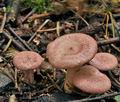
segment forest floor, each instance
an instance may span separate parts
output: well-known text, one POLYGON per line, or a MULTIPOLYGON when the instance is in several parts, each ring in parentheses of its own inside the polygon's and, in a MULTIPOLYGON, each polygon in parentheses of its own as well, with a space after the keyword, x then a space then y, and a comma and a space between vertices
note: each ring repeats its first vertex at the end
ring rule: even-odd
POLYGON ((65 93, 63 86, 66 70, 57 70, 53 68, 48 61, 46 57, 46 49, 48 44, 58 37, 66 34, 75 33, 84 33, 89 35, 93 37, 97 41, 98 45, 98 52, 107 52, 112 54, 116 56, 120 63, 120 0, 80 0, 47 0, 49 1, 43 0, 3 0, 0 4, 0 37, 0 102, 86 102, 91 101, 93 102, 97 100, 97 102, 120 102, 120 68, 119 70, 120 65, 118 64, 117 68, 111 71, 104 72, 111 79, 112 85, 111 89, 104 94, 100 94, 94 95, 78 92, 74 92, 70 94, 65 93), (24 76, 22 71, 16 69, 12 62, 14 56, 17 52, 21 51, 25 51, 25 50, 37 52, 45 58, 46 62, 43 70, 40 70, 34 73, 34 83, 31 84, 24 81, 24 76))

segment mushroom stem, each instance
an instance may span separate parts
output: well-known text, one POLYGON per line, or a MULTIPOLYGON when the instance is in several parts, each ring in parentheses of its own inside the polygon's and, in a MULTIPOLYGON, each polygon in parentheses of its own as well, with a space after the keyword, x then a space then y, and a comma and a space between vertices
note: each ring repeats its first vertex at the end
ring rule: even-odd
POLYGON ((67 69, 67 72, 64 83, 64 91, 67 93, 72 93, 72 90, 74 90, 74 86, 72 84, 72 80, 74 76, 74 74, 80 69, 77 67, 75 68, 67 69))
POLYGON ((27 74, 26 71, 23 71, 24 75, 24 80, 29 83, 33 83, 34 79, 34 74, 33 70, 27 70, 27 74))
POLYGON ((72 80, 71 80, 74 76, 74 74, 80 69, 77 67, 75 68, 67 69, 66 80, 70 83, 72 83, 72 80))

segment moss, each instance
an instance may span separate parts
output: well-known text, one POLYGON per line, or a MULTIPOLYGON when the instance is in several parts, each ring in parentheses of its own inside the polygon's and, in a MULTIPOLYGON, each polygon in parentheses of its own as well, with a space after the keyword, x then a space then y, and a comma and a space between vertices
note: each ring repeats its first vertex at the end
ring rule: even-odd
POLYGON ((22 5, 26 7, 29 7, 36 8, 36 11, 39 12, 49 11, 52 10, 51 1, 52 0, 21 0, 22 5))

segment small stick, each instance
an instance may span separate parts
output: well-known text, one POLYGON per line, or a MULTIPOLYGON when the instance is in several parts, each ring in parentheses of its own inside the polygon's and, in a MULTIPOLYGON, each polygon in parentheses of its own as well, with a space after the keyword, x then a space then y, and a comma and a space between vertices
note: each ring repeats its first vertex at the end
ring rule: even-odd
POLYGON ((60 22, 58 20, 56 29, 57 33, 58 38, 60 35, 60 22))
POLYGON ((30 12, 23 18, 22 23, 23 23, 33 14, 36 10, 36 8, 34 8, 34 10, 33 8, 31 12, 30 12))
POLYGON ((113 44, 111 44, 112 49, 113 48, 120 53, 120 51, 119 47, 118 47, 113 44))
POLYGON ((29 16, 30 21, 32 21, 36 19, 39 19, 45 17, 52 15, 50 14, 46 12, 47 13, 39 14, 33 14, 30 18, 29 16))
POLYGON ((6 46, 3 51, 3 52, 7 51, 7 50, 11 44, 12 42, 12 38, 10 38, 6 46))
MULTIPOLYGON (((45 32, 49 32, 57 30, 57 29, 57 28, 48 28, 50 29, 46 29, 40 30, 38 29, 36 32, 40 33, 45 32)), ((59 27, 58 29, 60 30, 64 29, 62 28, 64 27, 59 27)))
POLYGON ((15 88, 19 90, 20 92, 20 87, 18 86, 17 73, 17 68, 15 68, 15 72, 14 76, 15 82, 15 88))
POLYGON ((7 13, 4 13, 3 21, 2 22, 0 30, 0 33, 2 33, 6 22, 6 19, 7 13))
POLYGON ((79 100, 69 101, 70 102, 85 102, 92 101, 95 100, 93 101, 103 99, 109 97, 113 97, 119 95, 120 95, 120 92, 114 92, 114 93, 102 95, 97 97, 91 98, 87 98, 79 100))
POLYGON ((81 16, 73 10, 70 10, 77 16, 89 27, 89 23, 81 16))
POLYGON ((115 38, 111 38, 107 40, 100 41, 96 42, 99 43, 97 44, 101 46, 104 45, 114 43, 120 41, 120 38, 118 37, 113 37, 115 38))
MULTIPOLYGON (((12 39, 12 44, 18 48, 19 50, 24 51, 28 49, 25 48, 13 38, 12 39)), ((5 38, 10 39, 11 39, 11 37, 8 33, 4 32, 2 33, 5 38)))
POLYGON ((78 32, 79 24, 79 20, 77 20, 75 26, 75 31, 78 32))
POLYGON ((7 28, 9 32, 10 30, 10 33, 17 37, 22 44, 29 50, 32 51, 32 50, 26 42, 20 38, 21 37, 17 35, 13 29, 9 26, 7 28))
MULTIPOLYGON (((48 19, 37 29, 41 30, 50 20, 48 19)), ((37 34, 37 32, 35 32, 28 41, 29 44, 34 38, 37 34)))
POLYGON ((95 22, 91 24, 90 23, 89 27, 87 26, 79 30, 78 32, 89 34, 91 34, 91 35, 98 31, 99 30, 103 29, 102 28, 102 24, 98 22, 95 22))
MULTIPOLYGON (((57 27, 54 28, 49 28, 49 29, 39 29, 35 32, 42 33, 42 32, 51 32, 51 31, 57 31, 59 34, 60 30, 66 29, 65 28, 71 28, 70 26, 72 25, 69 26, 69 25, 68 26, 66 25, 66 26, 60 26, 58 27, 59 24, 57 24, 57 27), (57 31, 58 30, 58 31, 57 31)), ((69 24, 67 22, 64 23, 69 24)), ((59 37, 60 35, 58 34, 59 37)))
POLYGON ((55 81, 56 77, 56 68, 53 68, 53 78, 55 81))
MULTIPOLYGON (((28 94, 31 92, 32 94, 32 96, 36 96, 36 93, 38 98, 38 94, 48 93, 49 89, 55 86, 53 85, 51 85, 41 90, 36 90, 38 91, 34 90, 29 92, 28 90, 28 92, 24 92, 23 95, 28 94)), ((26 82, 22 82, 28 85, 33 88, 34 88, 33 85, 27 84, 26 82)))
POLYGON ((119 89, 120 87, 120 83, 118 82, 119 81, 115 79, 114 76, 111 71, 108 71, 109 78, 111 79, 114 86, 119 89))
POLYGON ((54 83, 54 81, 48 73, 47 74, 47 75, 49 79, 52 83, 58 90, 62 92, 62 90, 56 83, 55 81, 54 83))

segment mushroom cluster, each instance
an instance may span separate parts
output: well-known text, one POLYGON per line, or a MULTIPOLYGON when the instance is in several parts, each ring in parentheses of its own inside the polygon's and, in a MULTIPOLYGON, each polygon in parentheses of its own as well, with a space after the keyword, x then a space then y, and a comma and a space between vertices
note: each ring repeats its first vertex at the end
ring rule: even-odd
MULTIPOLYGON (((68 89, 75 89, 75 88, 79 89, 84 92, 92 94, 96 94, 103 93, 107 91, 111 88, 111 82, 109 78, 103 73, 100 71, 106 71, 114 69, 118 65, 118 61, 116 57, 114 55, 107 53, 97 53, 97 50, 98 48, 96 40, 91 37, 91 36, 81 33, 72 33, 74 34, 69 34, 59 37, 50 43, 48 44, 46 52, 49 63, 54 67, 58 69, 63 69, 63 68, 67 70, 67 72, 64 83, 64 88, 67 93, 71 92, 72 91, 68 89)), ((23 52, 19 52, 14 56, 13 60, 13 63, 16 68, 25 72, 25 80, 31 83, 33 82, 34 78, 34 69, 36 69, 40 67, 44 60, 38 53, 31 51, 21 51, 23 52), (26 72, 27 70, 27 74, 26 72)))
MULTIPOLYGON (((47 55, 48 59, 52 66, 58 69, 62 68, 67 69, 67 72, 66 77, 64 83, 64 88, 68 87, 74 89, 72 88, 77 88, 84 92, 94 94, 103 93, 107 91, 111 88, 111 82, 109 78, 104 74, 100 71, 104 71, 111 70, 117 66, 118 64, 117 58, 111 54, 107 53, 97 53, 97 42, 91 36, 81 33, 76 33, 72 34, 69 34, 59 37, 52 42, 48 44, 47 49, 47 55)), ((69 93, 69 90, 66 91, 69 93)))

